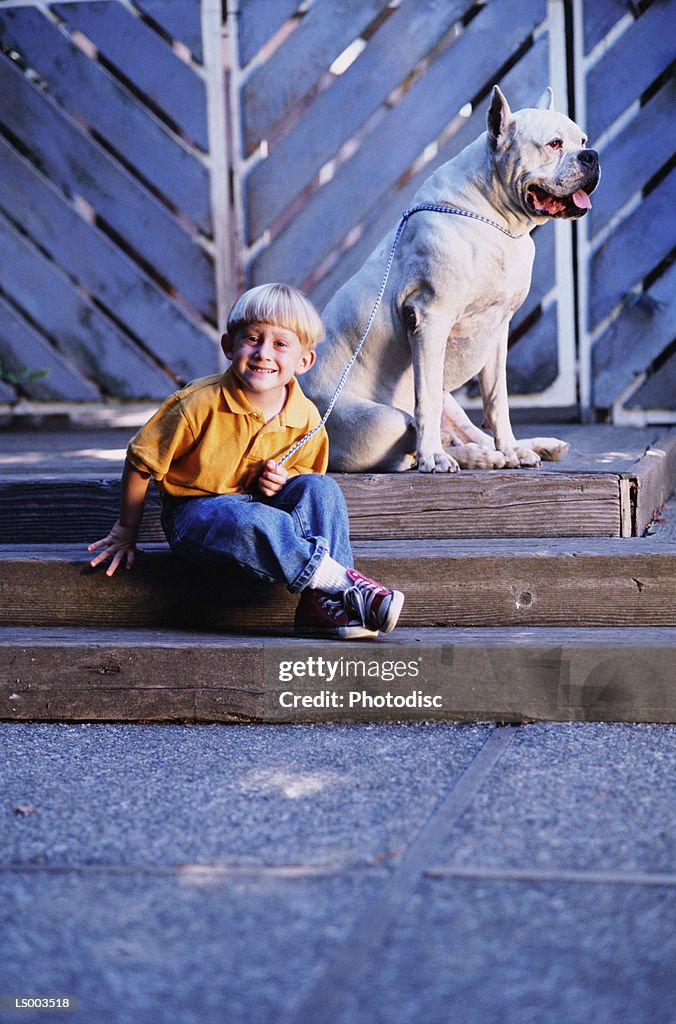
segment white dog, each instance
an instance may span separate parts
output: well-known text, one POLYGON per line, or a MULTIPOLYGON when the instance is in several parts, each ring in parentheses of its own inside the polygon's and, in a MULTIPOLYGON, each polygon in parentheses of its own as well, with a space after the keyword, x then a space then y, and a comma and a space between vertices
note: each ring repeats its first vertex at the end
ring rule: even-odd
MULTIPOLYGON (((494 468, 538 465, 541 458, 559 460, 569 447, 553 437, 516 441, 510 423, 506 379, 507 338, 510 320, 529 292, 534 251, 530 231, 550 218, 578 218, 586 212, 600 175, 597 152, 585 148, 585 135, 573 121, 552 109, 551 89, 536 107, 512 113, 498 86, 494 87, 485 132, 455 158, 441 166, 420 188, 412 203, 458 208, 456 213, 423 211, 410 214, 401 235, 382 305, 327 424, 331 443, 331 470, 351 472, 407 470, 415 465, 423 472, 455 471, 459 468, 494 468), (475 426, 449 393, 478 374, 487 434, 475 426), (453 452, 444 449, 442 436, 453 452)), ((333 299, 322 313, 328 333, 316 364, 304 378, 304 389, 322 410, 326 408, 343 369, 359 341, 380 288, 395 232, 391 233, 333 299)))

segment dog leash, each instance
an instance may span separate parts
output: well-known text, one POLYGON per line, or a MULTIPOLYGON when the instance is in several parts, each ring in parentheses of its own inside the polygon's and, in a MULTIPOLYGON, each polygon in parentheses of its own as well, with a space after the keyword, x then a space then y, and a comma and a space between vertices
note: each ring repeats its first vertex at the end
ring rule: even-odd
POLYGON ((429 204, 419 204, 404 211, 398 224, 389 254, 383 279, 377 296, 361 337, 352 355, 346 364, 323 417, 317 425, 295 443, 277 463, 281 466, 325 425, 345 384, 350 371, 359 354, 370 331, 384 295, 398 244, 408 219, 417 212, 434 212, 466 217, 488 224, 512 239, 520 239, 522 235, 513 233, 495 221, 475 212, 452 206, 429 204))

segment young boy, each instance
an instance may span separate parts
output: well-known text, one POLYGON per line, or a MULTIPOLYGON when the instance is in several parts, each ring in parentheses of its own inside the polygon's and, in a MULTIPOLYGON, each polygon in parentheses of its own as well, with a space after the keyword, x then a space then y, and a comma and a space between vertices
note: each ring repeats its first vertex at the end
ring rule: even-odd
POLYGON ((231 309, 221 347, 232 366, 225 373, 201 378, 171 396, 129 443, 122 479, 120 518, 107 536, 89 546, 88 551, 102 550, 91 561, 92 567, 110 558, 107 575, 112 576, 122 562, 131 569, 150 476, 154 477, 162 494, 162 525, 173 552, 186 559, 209 566, 235 564, 259 580, 286 584, 290 591, 301 595, 294 619, 298 634, 346 639, 373 637, 394 629, 403 604, 403 594, 382 586, 354 569, 349 537, 347 509, 339 486, 325 474, 328 461, 328 438, 323 426, 282 466, 278 461, 291 446, 321 422, 317 408, 304 396, 296 379, 314 365, 316 344, 323 338, 323 325, 314 307, 300 292, 286 285, 268 284, 246 291, 231 309))

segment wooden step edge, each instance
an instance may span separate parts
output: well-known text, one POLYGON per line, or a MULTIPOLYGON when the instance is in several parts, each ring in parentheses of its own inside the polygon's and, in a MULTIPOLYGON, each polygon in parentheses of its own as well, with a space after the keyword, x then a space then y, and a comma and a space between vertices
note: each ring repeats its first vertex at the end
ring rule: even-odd
POLYGON ((0 629, 0 719, 7 721, 156 721, 258 723, 336 723, 446 721, 551 721, 676 722, 676 629, 529 630, 525 629, 399 630, 390 637, 359 643, 302 640, 288 636, 271 638, 173 633, 167 631, 54 629, 44 630, 0 629))
MULTIPOLYGON (((395 542, 355 545, 356 564, 364 573, 406 593, 402 626, 676 626, 676 545, 637 539, 627 550, 623 541, 596 542, 586 550, 552 541, 517 551, 511 543, 496 551, 485 545, 469 553, 465 546, 448 541, 424 547, 422 553, 407 543, 395 542)), ((283 586, 261 586, 222 570, 209 570, 183 563, 165 548, 139 556, 131 573, 121 569, 110 579, 102 566, 91 570, 85 553, 49 551, 45 556, 27 557, 26 548, 0 557, 0 625, 127 626, 277 631, 292 624, 296 600, 283 586)))
MULTIPOLYGON (((662 535, 623 538, 615 537, 547 537, 511 538, 505 537, 483 538, 429 538, 423 541, 416 541, 409 538, 356 540, 352 545, 355 556, 364 558, 425 560, 463 558, 484 559, 492 557, 551 558, 580 555, 601 558, 625 556, 668 556, 676 553, 676 537, 666 532, 662 535)), ((15 561, 61 561, 86 568, 93 555, 87 553, 87 545, 67 541, 51 543, 0 543, 0 562, 15 561)), ((139 560, 174 559, 167 542, 142 542, 142 551, 139 560)))
POLYGON ((623 536, 641 536, 656 521, 668 500, 676 489, 676 429, 670 428, 660 432, 626 473, 620 474, 621 531, 623 536))
MULTIPOLYGON (((617 473, 550 473, 514 470, 461 474, 340 474, 335 476, 346 498, 352 536, 356 539, 406 537, 423 540, 428 537, 561 536, 620 536, 622 522, 619 479, 617 473)), ((44 539, 90 542, 105 534, 115 520, 119 504, 119 485, 116 480, 63 478, 47 482, 22 478, 0 480, 0 543, 20 541, 40 542, 44 539)), ((149 542, 162 540, 159 496, 151 491, 147 502, 141 537, 149 542)))

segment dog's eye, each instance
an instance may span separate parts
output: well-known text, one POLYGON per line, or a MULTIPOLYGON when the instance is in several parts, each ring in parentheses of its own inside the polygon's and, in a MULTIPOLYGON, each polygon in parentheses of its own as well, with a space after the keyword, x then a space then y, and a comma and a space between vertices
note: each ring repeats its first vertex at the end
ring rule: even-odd
POLYGON ((552 140, 548 144, 549 147, 557 151, 561 151, 563 148, 563 141, 557 138, 552 140))

